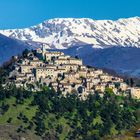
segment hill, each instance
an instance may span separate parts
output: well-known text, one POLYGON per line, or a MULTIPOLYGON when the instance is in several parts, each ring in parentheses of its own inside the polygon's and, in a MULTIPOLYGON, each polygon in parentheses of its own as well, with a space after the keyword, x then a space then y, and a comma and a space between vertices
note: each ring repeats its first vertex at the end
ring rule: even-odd
MULTIPOLYGON (((123 135, 139 121, 138 116, 136 116, 136 112, 140 105, 138 101, 130 99, 123 97, 118 97, 113 95, 112 91, 108 90, 106 92, 104 98, 100 98, 97 94, 89 96, 86 101, 82 101, 78 99, 76 95, 70 95, 65 98, 61 96, 56 95, 53 90, 49 90, 49 89, 45 87, 43 92, 34 93, 30 91, 26 91, 22 89, 14 89, 6 90, 0 89, 1 93, 0 100, 0 138, 6 140, 19 140, 23 139, 32 140, 56 140, 73 139, 98 140, 102 138, 108 137, 114 138, 116 137, 121 138, 119 134, 123 135)), ((133 130, 133 136, 129 136, 135 139, 134 134, 135 133, 133 130)))
POLYGON ((31 49, 31 46, 19 40, 13 39, 5 36, 1 34, 0 35, 0 65, 7 61, 13 56, 20 54, 24 51, 23 50, 27 49, 31 49))
MULTIPOLYGON (((121 75, 128 75, 134 77, 140 77, 140 61, 139 63, 140 55, 140 50, 139 48, 125 47, 112 47, 104 49, 100 49, 94 48, 90 45, 82 46, 72 47, 68 49, 64 49, 63 52, 66 54, 73 56, 73 57, 76 56, 80 57, 83 61, 85 65, 88 65, 103 69, 106 68, 114 71, 121 75)), ((60 51, 62 51, 61 49, 60 51)))

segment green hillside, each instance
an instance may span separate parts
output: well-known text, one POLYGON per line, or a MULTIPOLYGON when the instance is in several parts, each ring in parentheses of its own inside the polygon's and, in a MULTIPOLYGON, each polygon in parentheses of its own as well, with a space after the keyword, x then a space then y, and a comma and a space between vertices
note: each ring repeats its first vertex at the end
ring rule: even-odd
POLYGON ((46 87, 43 88, 43 91, 37 92, 33 92, 27 91, 23 89, 18 89, 13 86, 11 89, 6 89, 0 88, 0 138, 6 140, 18 138, 20 139, 22 137, 30 140, 49 139, 56 140, 58 139, 63 140, 67 139, 92 140, 97 140, 103 138, 108 140, 110 136, 113 140, 117 134, 120 138, 123 136, 140 121, 139 120, 137 113, 140 106, 140 102, 136 100, 126 97, 119 97, 113 94, 113 93, 110 89, 106 89, 105 97, 101 98, 97 93, 94 95, 90 95, 87 100, 83 101, 78 98, 76 94, 70 95, 66 97, 56 95, 53 89, 50 89, 46 87))

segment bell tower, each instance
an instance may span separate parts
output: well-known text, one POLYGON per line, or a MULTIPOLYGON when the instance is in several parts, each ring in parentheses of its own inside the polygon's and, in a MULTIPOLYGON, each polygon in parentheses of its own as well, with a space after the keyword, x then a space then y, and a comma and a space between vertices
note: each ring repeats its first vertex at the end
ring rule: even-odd
POLYGON ((46 51, 44 44, 42 47, 42 55, 43 59, 45 59, 45 55, 46 51))

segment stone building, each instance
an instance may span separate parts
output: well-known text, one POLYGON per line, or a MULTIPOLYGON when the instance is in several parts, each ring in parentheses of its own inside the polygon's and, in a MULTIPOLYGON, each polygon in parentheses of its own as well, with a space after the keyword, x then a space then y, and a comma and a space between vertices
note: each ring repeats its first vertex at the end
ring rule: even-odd
POLYGON ((20 68, 21 73, 25 73, 23 74, 27 73, 31 73, 33 68, 31 65, 21 65, 20 68))
POLYGON ((64 53, 62 52, 55 52, 57 51, 52 52, 54 51, 50 52, 47 51, 45 54, 45 57, 46 61, 51 61, 52 59, 56 59, 60 56, 64 56, 64 53))
POLYGON ((126 91, 128 87, 129 86, 125 83, 120 83, 120 88, 122 91, 126 91))
POLYGON ((131 95, 133 98, 140 99, 140 88, 136 87, 132 87, 134 88, 131 88, 131 95))
POLYGON ((29 62, 31 66, 35 67, 34 68, 43 66, 43 62, 40 60, 30 60, 30 62, 29 62))
MULTIPOLYGON (((82 60, 70 57, 71 56, 66 55, 62 52, 53 51, 49 52, 43 47, 42 49, 38 49, 36 50, 36 54, 35 57, 33 52, 26 58, 17 63, 15 63, 15 69, 10 73, 9 78, 14 79, 15 79, 15 83, 19 83, 25 87, 29 87, 25 85, 32 84, 37 88, 35 89, 39 90, 39 86, 34 84, 36 84, 37 83, 48 86, 52 85, 56 92, 61 91, 63 95, 64 94, 71 93, 79 93, 80 97, 84 97, 91 93, 92 94, 94 94, 98 90, 101 96, 103 95, 106 88, 107 87, 113 90, 114 93, 119 95, 119 93, 123 91, 124 94, 128 89, 129 88, 125 82, 124 84, 123 79, 113 76, 103 72, 102 70, 84 66, 82 62, 82 60), (16 66, 18 67, 16 70, 16 66)), ((139 88, 132 88, 131 91, 132 96, 136 98, 139 98, 140 92, 139 88)), ((18 84, 16 85, 19 86, 18 84)))

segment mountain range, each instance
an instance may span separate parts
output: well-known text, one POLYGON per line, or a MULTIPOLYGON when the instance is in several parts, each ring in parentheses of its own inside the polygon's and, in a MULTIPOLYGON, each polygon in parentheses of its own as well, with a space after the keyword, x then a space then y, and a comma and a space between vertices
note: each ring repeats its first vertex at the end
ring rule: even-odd
POLYGON ((2 55, 4 50, 4 46, 1 42, 6 42, 9 46, 6 47, 8 48, 7 52, 10 52, 10 55, 14 55, 13 51, 16 50, 19 54, 23 48, 29 48, 40 47, 43 45, 45 45, 47 49, 60 49, 68 54, 73 55, 78 55, 83 59, 84 63, 90 65, 102 68, 107 68, 112 69, 119 73, 129 74, 135 76, 140 76, 140 61, 139 63, 140 57, 140 17, 131 17, 133 18, 119 19, 115 21, 111 20, 95 20, 87 18, 76 19, 74 18, 58 18, 47 20, 35 26, 23 29, 16 29, 0 30, 0 33, 11 40, 13 40, 18 43, 14 45, 17 48, 12 48, 10 41, 9 43, 2 38, 0 38, 0 58, 1 63, 5 61, 4 55, 2 55), (19 51, 18 47, 21 42, 20 49, 19 51))
POLYGON ((29 49, 33 48, 26 43, 19 40, 4 36, 5 35, 0 34, 0 65, 1 65, 5 62, 9 60, 11 57, 19 54, 22 53, 23 50, 28 49, 29 49))

